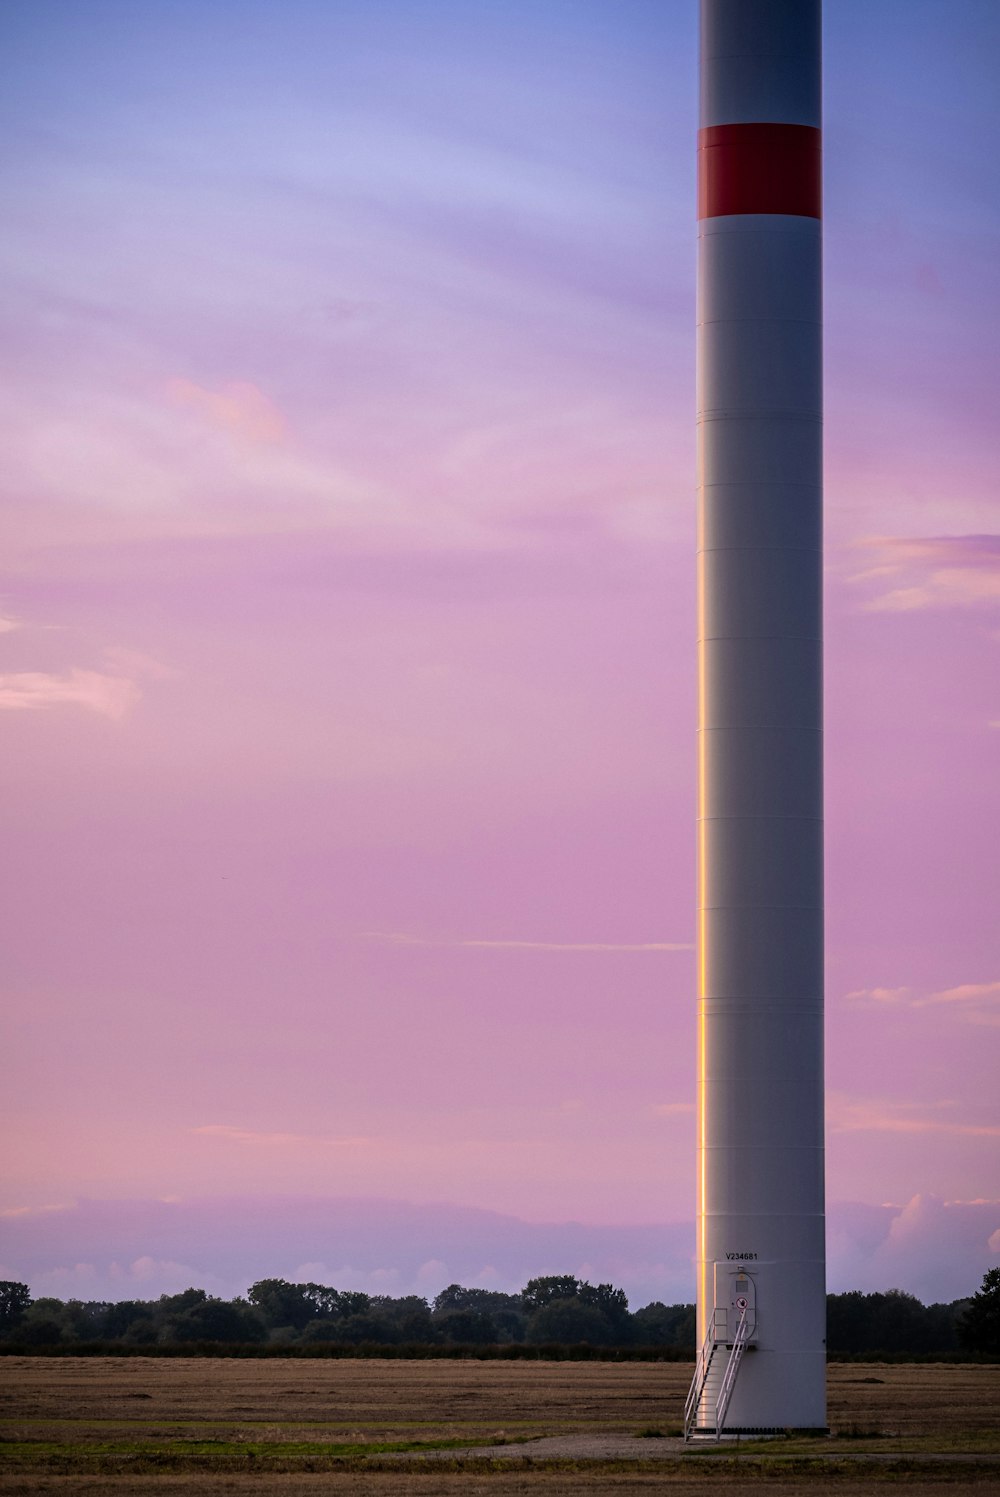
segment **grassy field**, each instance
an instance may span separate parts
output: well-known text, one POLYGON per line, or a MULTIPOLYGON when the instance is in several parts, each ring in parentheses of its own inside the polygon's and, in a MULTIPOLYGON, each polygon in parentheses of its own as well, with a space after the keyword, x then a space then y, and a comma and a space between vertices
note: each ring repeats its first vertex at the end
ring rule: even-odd
POLYGON ((665 1437, 677 1434, 690 1370, 685 1364, 271 1360, 7 1358, 0 1365, 0 1493, 53 1494, 240 1493, 370 1493, 372 1497, 484 1492, 503 1497, 510 1493, 636 1492, 668 1487, 675 1493, 778 1484, 784 1492, 861 1492, 904 1484, 914 1496, 974 1487, 978 1495, 1000 1491, 1000 1465, 987 1462, 1000 1451, 1000 1367, 953 1365, 834 1365, 829 1369, 831 1439, 744 1444, 738 1454, 680 1456, 665 1437), (523 1442, 554 1436, 646 1437, 624 1458, 583 1461, 571 1452, 537 1457, 523 1442), (500 1455, 470 1458, 458 1452, 484 1445, 505 1447, 500 1455))

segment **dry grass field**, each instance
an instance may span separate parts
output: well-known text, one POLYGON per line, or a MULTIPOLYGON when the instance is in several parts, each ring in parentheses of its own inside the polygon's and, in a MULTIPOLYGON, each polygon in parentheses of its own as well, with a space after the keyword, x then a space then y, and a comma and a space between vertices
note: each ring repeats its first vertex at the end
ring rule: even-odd
POLYGON ((582 1492, 631 1493, 667 1489, 676 1494, 777 1485, 786 1493, 866 1492, 904 1485, 912 1497, 974 1489, 979 1497, 1000 1489, 1000 1367, 944 1365, 834 1365, 829 1369, 831 1439, 748 1443, 720 1454, 683 1453, 676 1440, 690 1369, 683 1364, 541 1362, 7 1358, 0 1361, 0 1494, 111 1493, 117 1496, 275 1493, 280 1497, 361 1492, 377 1497, 533 1493, 546 1497, 582 1492))

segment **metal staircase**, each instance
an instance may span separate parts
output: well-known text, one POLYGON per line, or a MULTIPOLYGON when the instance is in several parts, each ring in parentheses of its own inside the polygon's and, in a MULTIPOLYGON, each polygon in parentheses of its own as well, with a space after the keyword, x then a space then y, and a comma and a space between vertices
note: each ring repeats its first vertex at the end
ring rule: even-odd
POLYGON ((701 1438, 721 1441, 726 1416, 741 1363, 752 1329, 747 1308, 743 1309, 731 1341, 727 1334, 727 1310, 716 1308, 705 1341, 698 1355, 695 1370, 684 1411, 684 1441, 701 1438))

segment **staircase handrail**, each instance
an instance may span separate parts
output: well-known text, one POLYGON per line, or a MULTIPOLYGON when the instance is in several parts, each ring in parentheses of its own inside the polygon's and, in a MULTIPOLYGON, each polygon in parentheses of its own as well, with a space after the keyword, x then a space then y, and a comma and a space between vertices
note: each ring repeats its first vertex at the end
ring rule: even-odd
POLYGON ((749 1324, 748 1319, 749 1307, 745 1306, 742 1310, 733 1341, 729 1357, 716 1404, 716 1440, 720 1440, 724 1422, 741 1359, 749 1336, 749 1324))
POLYGON ((697 1353, 695 1370, 685 1404, 684 1415, 684 1440, 688 1439, 691 1426, 696 1418, 709 1367, 717 1342, 717 1309, 712 1315, 708 1330, 703 1344, 697 1353))

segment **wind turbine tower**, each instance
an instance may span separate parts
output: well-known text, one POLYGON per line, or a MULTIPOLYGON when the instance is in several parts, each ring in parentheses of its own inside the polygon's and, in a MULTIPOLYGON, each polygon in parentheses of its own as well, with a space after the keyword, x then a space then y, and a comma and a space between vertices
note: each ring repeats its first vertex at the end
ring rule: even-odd
POLYGON ((685 1419, 689 1437, 826 1426, 824 1221, 821 531, 822 514, 820 0, 701 0, 701 116, 698 153, 699 778, 698 1365, 685 1419))

